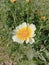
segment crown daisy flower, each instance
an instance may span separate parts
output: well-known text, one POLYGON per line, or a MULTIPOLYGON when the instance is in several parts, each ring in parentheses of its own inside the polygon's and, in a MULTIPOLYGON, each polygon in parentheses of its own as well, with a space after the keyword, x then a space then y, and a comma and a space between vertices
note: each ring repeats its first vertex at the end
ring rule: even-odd
POLYGON ((21 44, 25 41, 27 43, 33 44, 31 43, 35 42, 34 38, 35 36, 35 32, 36 28, 34 24, 29 24, 28 22, 28 24, 25 22, 23 22, 23 23, 16 27, 16 29, 14 30, 12 38, 14 42, 17 42, 21 44))

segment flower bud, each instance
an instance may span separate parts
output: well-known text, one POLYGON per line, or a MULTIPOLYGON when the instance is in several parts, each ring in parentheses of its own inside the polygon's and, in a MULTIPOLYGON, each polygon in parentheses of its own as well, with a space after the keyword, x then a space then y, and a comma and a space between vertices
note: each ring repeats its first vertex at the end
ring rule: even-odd
POLYGON ((27 3, 31 2, 29 1, 31 0, 26 0, 27 3))
POLYGON ((15 0, 9 0, 13 3, 17 1, 15 0))
POLYGON ((41 16, 41 20, 45 20, 47 18, 45 16, 41 16))

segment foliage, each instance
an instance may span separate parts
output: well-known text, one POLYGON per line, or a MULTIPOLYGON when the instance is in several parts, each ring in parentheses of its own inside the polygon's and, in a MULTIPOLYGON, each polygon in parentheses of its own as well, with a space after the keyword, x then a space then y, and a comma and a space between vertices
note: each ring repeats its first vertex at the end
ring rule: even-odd
POLYGON ((49 7, 48 3, 49 5, 49 0, 39 0, 41 1, 37 0, 31 0, 28 2, 27 2, 24 0, 15 0, 17 1, 12 3, 10 0, 0 0, 0 57, 4 57, 1 59, 0 58, 0 62, 3 62, 7 60, 8 59, 4 59, 6 58, 1 55, 4 54, 2 55, 8 54, 8 55, 10 59, 14 64, 16 62, 17 65, 49 65, 49 7), (26 44, 24 41, 24 44, 22 44, 14 43, 12 39, 12 33, 16 26, 17 26, 23 22, 24 22, 24 21, 28 23, 32 23, 36 25, 37 30, 36 31, 36 35, 35 40, 36 42, 31 45, 30 44, 26 44))

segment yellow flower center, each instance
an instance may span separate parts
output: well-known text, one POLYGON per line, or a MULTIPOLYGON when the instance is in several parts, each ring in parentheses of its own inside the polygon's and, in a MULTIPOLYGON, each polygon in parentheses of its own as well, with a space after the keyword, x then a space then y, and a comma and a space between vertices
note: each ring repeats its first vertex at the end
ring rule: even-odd
POLYGON ((20 29, 17 33, 17 37, 22 40, 25 40, 30 37, 32 32, 31 28, 27 27, 24 27, 20 29))

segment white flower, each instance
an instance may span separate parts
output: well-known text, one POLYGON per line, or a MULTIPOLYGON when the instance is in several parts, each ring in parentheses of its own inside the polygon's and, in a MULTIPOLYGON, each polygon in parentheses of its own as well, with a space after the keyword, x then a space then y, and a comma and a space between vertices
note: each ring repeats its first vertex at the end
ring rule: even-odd
POLYGON ((33 44, 32 43, 36 41, 34 40, 35 32, 36 28, 34 24, 29 24, 28 22, 28 24, 25 22, 23 22, 23 23, 16 27, 16 29, 14 31, 14 36, 13 34, 12 38, 14 42, 23 43, 25 41, 27 43, 33 44))

